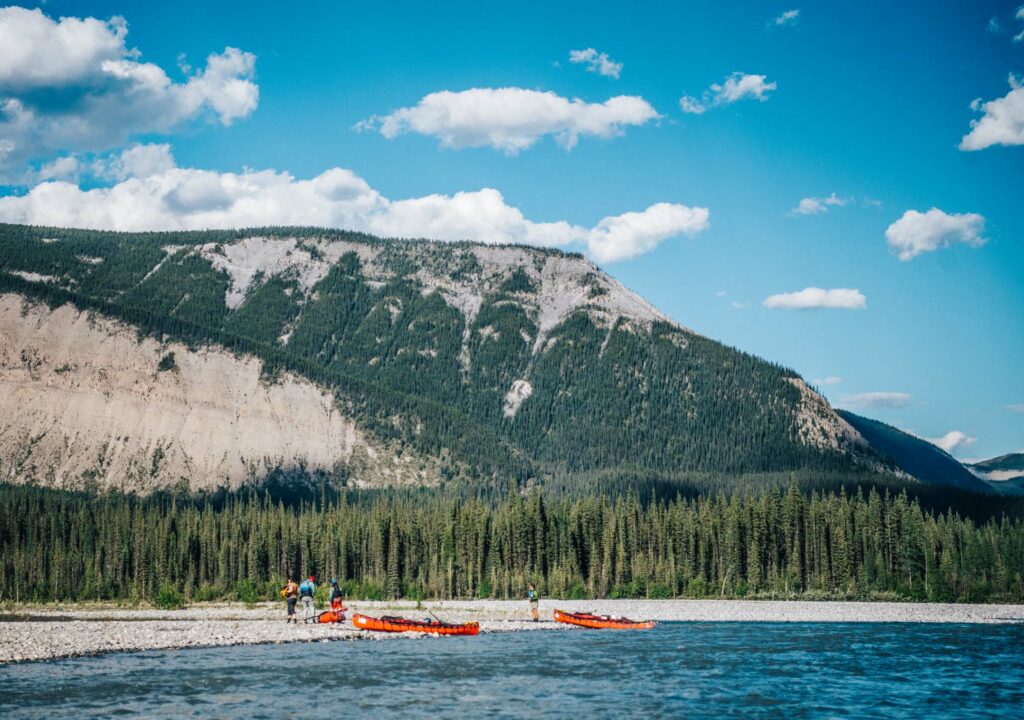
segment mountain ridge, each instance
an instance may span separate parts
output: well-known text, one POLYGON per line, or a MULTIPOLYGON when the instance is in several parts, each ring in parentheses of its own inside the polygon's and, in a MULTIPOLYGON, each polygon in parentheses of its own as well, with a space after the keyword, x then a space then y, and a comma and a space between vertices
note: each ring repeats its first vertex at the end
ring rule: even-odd
POLYGON ((312 228, 262 228, 254 230, 169 233, 113 233, 0 225, 0 290, 114 316, 163 342, 211 343, 260 357, 265 378, 285 370, 326 386, 374 446, 404 446, 436 470, 437 481, 461 477, 524 479, 556 473, 648 472, 652 474, 783 472, 799 469, 894 472, 853 427, 794 372, 706 338, 673 321, 582 256, 552 249, 373 238, 358 234, 312 228))

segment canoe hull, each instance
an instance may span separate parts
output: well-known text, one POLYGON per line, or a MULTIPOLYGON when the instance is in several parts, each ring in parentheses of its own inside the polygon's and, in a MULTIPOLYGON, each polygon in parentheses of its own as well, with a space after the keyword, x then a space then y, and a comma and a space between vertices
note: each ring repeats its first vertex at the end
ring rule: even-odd
POLYGON ((438 635, 479 635, 479 624, 475 622, 459 624, 442 624, 434 622, 415 621, 398 618, 376 618, 355 613, 352 617, 353 624, 356 629, 380 632, 390 632, 394 633, 409 632, 417 632, 438 635))
POLYGON ((657 623, 649 620, 641 621, 635 621, 624 618, 614 618, 607 616, 600 616, 587 613, 568 613, 555 609, 554 614, 555 621, 567 624, 593 629, 640 630, 653 629, 657 623))

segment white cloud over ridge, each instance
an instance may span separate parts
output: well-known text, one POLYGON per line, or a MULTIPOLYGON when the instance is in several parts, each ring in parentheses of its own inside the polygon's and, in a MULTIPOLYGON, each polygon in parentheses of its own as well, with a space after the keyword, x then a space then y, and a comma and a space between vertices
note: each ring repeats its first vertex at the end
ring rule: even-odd
POLYGON ((810 287, 796 292, 771 295, 762 302, 765 307, 773 309, 801 310, 810 309, 847 309, 857 310, 866 308, 866 298, 859 290, 847 288, 825 289, 814 287, 810 287))
POLYGON ((842 378, 837 376, 826 376, 828 377, 813 380, 812 383, 813 384, 820 387, 837 385, 842 383, 842 378))
POLYGON ((792 216, 813 215, 826 213, 830 207, 839 207, 847 205, 851 200, 847 198, 839 198, 834 191, 830 196, 822 198, 820 197, 810 197, 801 199, 797 206, 788 213, 792 216))
POLYGON ((962 243, 976 248, 988 242, 983 235, 985 221, 983 216, 974 213, 948 214, 935 207, 924 213, 913 210, 906 211, 903 216, 888 227, 885 234, 890 251, 896 254, 900 260, 907 261, 923 253, 933 251, 941 247, 948 247, 955 243, 962 243))
POLYGON ((586 64, 588 72, 596 73, 602 76, 618 79, 623 68, 623 63, 612 60, 607 53, 599 52, 593 48, 587 48, 583 50, 569 50, 569 62, 575 64, 586 64))
POLYGON ((792 9, 783 12, 771 22, 772 24, 778 27, 794 25, 798 22, 800 11, 799 9, 792 9))
POLYGON ((309 225, 352 229, 384 236, 584 248, 597 261, 614 263, 649 251, 668 238, 699 233, 708 227, 708 209, 660 202, 641 211, 606 217, 590 228, 563 221, 537 222, 527 219, 519 209, 509 205, 495 188, 398 200, 387 199, 352 171, 334 167, 310 179, 297 179, 287 173, 270 170, 227 173, 176 167, 167 145, 136 146, 100 166, 110 176, 121 180, 112 186, 84 190, 70 182, 43 182, 24 195, 0 198, 0 222, 131 231, 251 227, 273 225, 309 225))
POLYGON ((38 10, 9 7, 0 9, 0 46, 4 49, 0 66, 0 171, 62 152, 102 151, 121 145, 133 135, 145 133, 167 133, 189 120, 207 115, 226 125, 251 113, 258 104, 259 90, 254 80, 255 56, 229 46, 223 53, 209 55, 205 68, 189 75, 184 82, 174 82, 158 65, 139 61, 139 52, 126 46, 127 25, 124 19, 66 18, 55 21, 38 10))
POLYGON ((679 102, 682 112, 693 114, 702 114, 709 109, 734 103, 743 99, 753 99, 763 102, 768 100, 770 95, 777 87, 776 82, 768 82, 765 75, 748 74, 740 72, 734 72, 721 83, 712 84, 699 98, 684 95, 679 102))
POLYGON ((861 409, 889 409, 900 408, 908 406, 914 397, 910 394, 901 392, 874 391, 869 392, 842 396, 837 404, 842 407, 861 409))
POLYGON ((549 134, 566 150, 571 150, 582 136, 609 138, 622 134, 626 126, 639 126, 661 117, 650 103, 638 96, 615 96, 602 103, 589 103, 577 98, 569 99, 554 93, 513 87, 497 88, 474 88, 458 92, 442 91, 428 94, 414 106, 401 108, 383 116, 374 116, 357 124, 355 129, 376 131, 389 140, 407 132, 435 137, 446 148, 490 147, 513 155, 532 146, 549 134))
POLYGON ((947 433, 940 438, 921 438, 933 444, 950 454, 954 454, 958 449, 975 444, 977 439, 969 436, 963 432, 958 430, 954 430, 947 433))
POLYGON ((1012 146, 1024 144, 1024 84, 1021 79, 1011 73, 1009 77, 1010 90, 1004 97, 986 102, 976 99, 971 104, 972 109, 983 113, 983 117, 970 121, 971 130, 962 138, 958 148, 964 151, 977 151, 997 145, 1012 146))

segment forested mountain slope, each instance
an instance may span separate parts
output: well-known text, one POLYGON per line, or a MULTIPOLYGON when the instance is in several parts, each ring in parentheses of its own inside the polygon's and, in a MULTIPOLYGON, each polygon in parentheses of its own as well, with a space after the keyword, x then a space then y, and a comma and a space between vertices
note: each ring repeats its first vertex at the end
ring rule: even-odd
MULTIPOLYGON (((582 257, 553 250, 379 239, 345 232, 307 228, 131 234, 0 225, 0 289, 9 312, 26 313, 32 302, 44 301, 53 309, 68 304, 133 327, 152 369, 174 343, 184 343, 175 353, 210 352, 209 346, 260 359, 263 391, 278 392, 282 383, 310 380, 320 388, 314 406, 328 396, 364 446, 415 469, 414 473, 379 474, 368 460, 352 465, 346 451, 308 466, 312 453, 297 445, 285 453, 274 429, 257 432, 273 451, 252 467, 251 479, 260 479, 273 469, 305 473, 313 469, 367 485, 401 477, 441 482, 455 478, 518 481, 561 474, 645 474, 668 479, 694 473, 766 473, 805 469, 827 472, 886 471, 887 466, 854 429, 792 371, 722 345, 679 326, 582 257)), ((92 353, 87 343, 47 351, 21 327, 19 354, 5 360, 2 392, 11 399, 13 372, 21 383, 49 384, 53 393, 75 393, 54 364, 92 353), (15 366, 34 362, 46 371, 41 375, 15 366)), ((30 479, 76 485, 75 469, 91 465, 55 458, 34 440, 41 418, 13 402, 0 437, 19 437, 36 470, 30 479)), ((150 457, 164 444, 177 443, 185 455, 210 453, 158 413, 134 450, 150 457)), ((194 458, 178 478, 197 488, 221 484, 223 476, 202 468, 218 467, 219 458, 194 458)), ((72 438, 82 433, 75 420, 49 414, 48 437, 72 438)), ((211 388, 196 386, 184 404, 200 407, 211 388)), ((10 479, 25 480, 9 459, 4 467, 10 479)), ((320 430, 304 433, 312 444, 321 443, 320 430)), ((293 403, 290 411, 298 421, 307 409, 293 403)), ((101 382, 98 369, 80 382, 101 382)), ((105 321, 93 323, 100 333, 111 332, 105 321)))
POLYGON ((975 492, 987 492, 990 488, 975 476, 958 461, 946 452, 932 443, 883 423, 856 415, 846 411, 839 411, 841 416, 861 433, 873 448, 893 461, 904 470, 922 482, 934 485, 948 486, 975 492))

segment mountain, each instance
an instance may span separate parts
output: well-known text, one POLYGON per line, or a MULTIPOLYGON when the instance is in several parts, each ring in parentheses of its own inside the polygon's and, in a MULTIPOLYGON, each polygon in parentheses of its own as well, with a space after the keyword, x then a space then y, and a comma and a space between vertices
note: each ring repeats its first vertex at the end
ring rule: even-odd
POLYGON ((978 477, 987 482, 991 487, 1004 494, 1024 495, 1024 453, 1011 453, 987 460, 966 465, 969 470, 978 477))
POLYGON ((953 487, 974 492, 988 492, 989 488, 953 457, 934 444, 881 422, 859 416, 851 412, 840 410, 839 415, 859 432, 874 449, 888 458, 913 477, 926 484, 953 487))
POLYGON ((895 473, 895 468, 872 449, 856 424, 835 411, 794 372, 704 337, 674 322, 580 255, 527 247, 380 239, 342 231, 302 228, 132 234, 2 225, 0 240, 0 477, 66 487, 96 486, 143 490, 179 484, 204 488, 281 478, 327 479, 355 486, 515 481, 570 476, 601 478, 624 476, 665 479, 781 473, 895 473))

